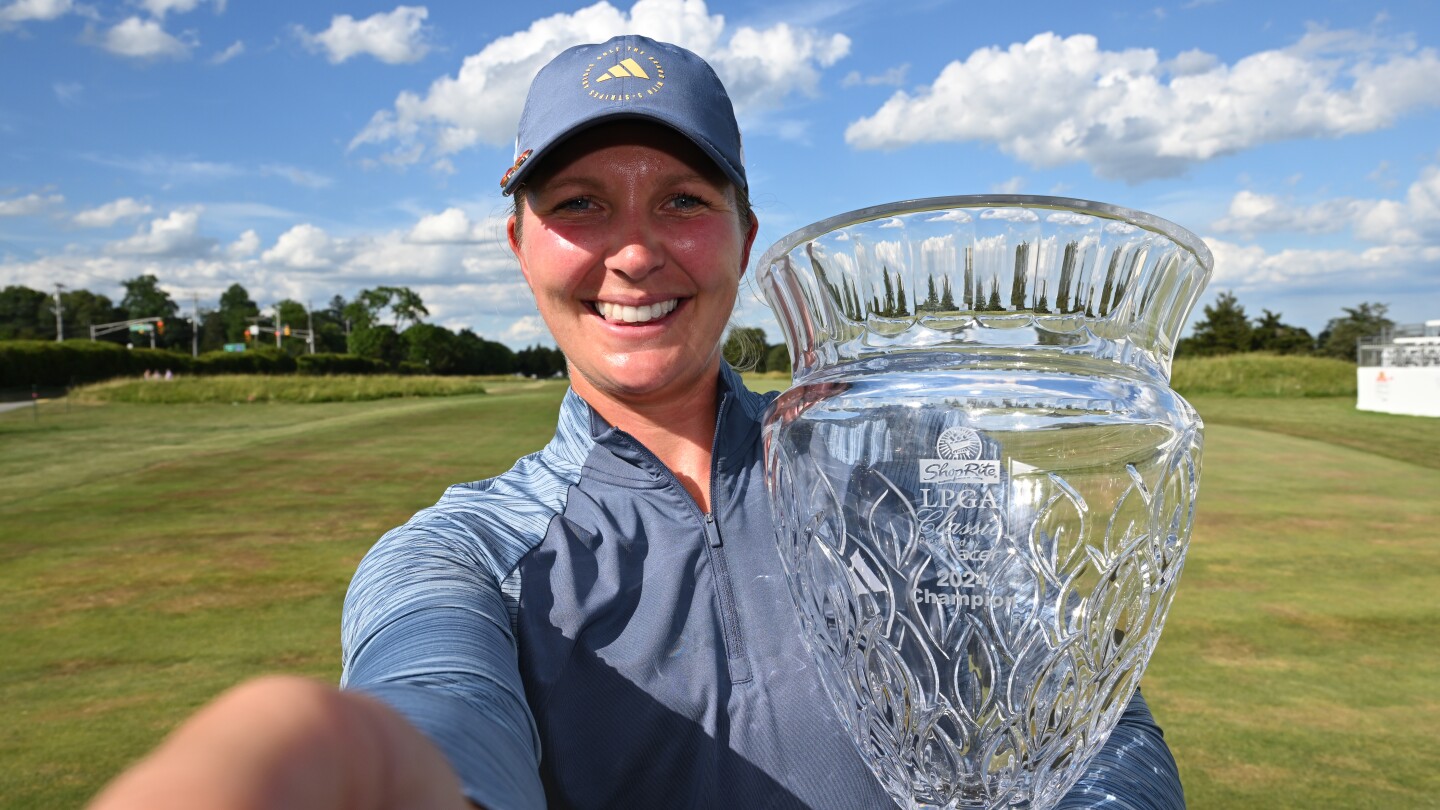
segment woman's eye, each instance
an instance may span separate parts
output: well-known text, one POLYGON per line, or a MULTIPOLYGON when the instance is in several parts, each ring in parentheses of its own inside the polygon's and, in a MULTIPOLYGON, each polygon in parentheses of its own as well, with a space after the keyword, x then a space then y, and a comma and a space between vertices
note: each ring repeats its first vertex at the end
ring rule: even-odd
POLYGON ((677 194, 671 201, 671 205, 676 208, 682 210, 691 210, 701 207, 705 204, 703 200, 696 196, 688 194, 677 194))
POLYGON ((593 206, 592 201, 587 198, 581 197, 563 201, 555 207, 557 211, 583 211, 590 210, 593 206))

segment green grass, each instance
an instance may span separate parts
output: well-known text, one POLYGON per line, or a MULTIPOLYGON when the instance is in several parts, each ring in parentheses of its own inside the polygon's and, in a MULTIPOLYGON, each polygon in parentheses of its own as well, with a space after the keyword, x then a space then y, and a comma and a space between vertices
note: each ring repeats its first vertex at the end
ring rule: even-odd
MULTIPOLYGON (((345 587, 357 561, 380 534, 436 499, 446 484, 494 475, 550 437, 564 383, 487 382, 488 395, 247 407, 199 404, 165 406, 42 403, 37 421, 28 410, 0 415, 0 700, 0 806, 74 808, 189 713, 229 685, 263 672, 285 671, 334 680, 338 675, 338 620, 345 587)), ((1187 572, 1144 688, 1179 762, 1192 808, 1403 808, 1436 806, 1440 790, 1440 658, 1433 628, 1440 624, 1440 420, 1358 413, 1346 399, 1192 396, 1208 426, 1201 502, 1187 572)), ((747 378, 759 390, 784 387, 784 378, 747 378)))
POLYGON ((1177 359, 1173 366, 1172 387, 1186 397, 1208 395, 1239 397, 1320 397, 1355 396, 1357 388, 1356 366, 1352 363, 1334 358, 1299 356, 1283 356, 1261 353, 1248 353, 1213 357, 1177 359))
POLYGON ((485 393, 484 385, 478 378, 466 377, 375 375, 304 376, 300 375, 222 375, 218 376, 184 376, 170 380, 118 379, 81 387, 71 394, 76 401, 148 404, 210 404, 355 402, 402 397, 430 397, 485 393))
MULTIPOLYGON (((1172 614, 1146 680, 1146 692, 1180 764, 1192 806, 1207 808, 1435 808, 1440 794, 1440 651, 1433 631, 1440 619, 1440 546, 1435 541, 1440 518, 1440 471, 1345 447, 1212 421, 1207 432, 1201 502, 1187 566, 1172 614)), ((1432 438, 1440 429, 1440 420, 1428 420, 1432 438)), ((1286 410, 1293 401, 1276 401, 1271 408, 1286 410)))
POLYGON ((182 718, 227 686, 259 673, 285 671, 334 680, 339 674, 338 621, 345 588, 358 560, 380 534, 434 501, 448 484, 497 474, 552 435, 564 383, 490 383, 490 395, 388 400, 370 403, 273 404, 258 408, 223 405, 43 405, 37 422, 28 411, 0 415, 0 702, 7 717, 0 730, 0 806, 68 809, 82 804, 104 781, 153 745, 182 718))

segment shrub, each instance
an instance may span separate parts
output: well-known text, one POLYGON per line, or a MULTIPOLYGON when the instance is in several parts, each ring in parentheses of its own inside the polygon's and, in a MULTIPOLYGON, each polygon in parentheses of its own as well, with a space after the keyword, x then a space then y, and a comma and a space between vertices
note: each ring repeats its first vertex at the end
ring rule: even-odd
POLYGON ((147 370, 183 373, 192 371, 193 361, 188 355, 157 349, 130 349, 115 343, 82 340, 64 341, 0 341, 0 388, 17 388, 35 386, 55 388, 141 373, 147 370))
POLYGON ((201 375, 240 374, 261 374, 268 375, 293 373, 297 367, 296 359, 280 350, 268 347, 264 347, 240 352, 208 352, 196 358, 193 363, 194 373, 201 375))
POLYGON ((298 374, 314 376, 353 375, 378 374, 386 371, 384 365, 378 361, 351 354, 319 353, 311 355, 302 355, 296 358, 298 374))

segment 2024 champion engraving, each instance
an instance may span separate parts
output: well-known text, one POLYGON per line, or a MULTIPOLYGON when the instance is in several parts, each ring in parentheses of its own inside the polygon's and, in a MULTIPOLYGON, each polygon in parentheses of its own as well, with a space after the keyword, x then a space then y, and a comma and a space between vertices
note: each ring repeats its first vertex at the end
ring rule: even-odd
POLYGON ((770 492, 787 579, 824 684, 867 763, 902 807, 1048 808, 1073 785, 1110 733, 1137 685, 1160 634, 1185 556, 1198 484, 1201 426, 1196 412, 1167 386, 1172 347, 1211 269, 1209 251, 1191 234, 1148 215, 1084 201, 1008 196, 916 201, 844 215, 785 238, 761 260, 762 285, 786 332, 797 383, 772 405, 765 427, 770 492))

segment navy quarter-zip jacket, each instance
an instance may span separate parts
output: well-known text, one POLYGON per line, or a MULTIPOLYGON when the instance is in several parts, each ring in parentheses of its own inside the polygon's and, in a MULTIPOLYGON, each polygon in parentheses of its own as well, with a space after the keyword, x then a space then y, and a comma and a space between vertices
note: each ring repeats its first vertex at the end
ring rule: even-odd
MULTIPOLYGON (((633 437, 606 424, 573 390, 564 399, 554 440, 497 478, 450 487, 439 502, 384 536, 361 563, 347 595, 343 620, 344 688, 363 690, 396 709, 435 742, 452 764, 470 800, 492 810, 550 808, 889 808, 894 806, 849 740, 809 660, 776 547, 765 491, 759 420, 771 397, 748 392, 734 371, 724 366, 713 454, 711 514, 704 514, 670 471, 633 437)), ((1180 808, 1185 806, 1174 762, 1138 692, 1106 746, 1061 807, 1180 808)))

